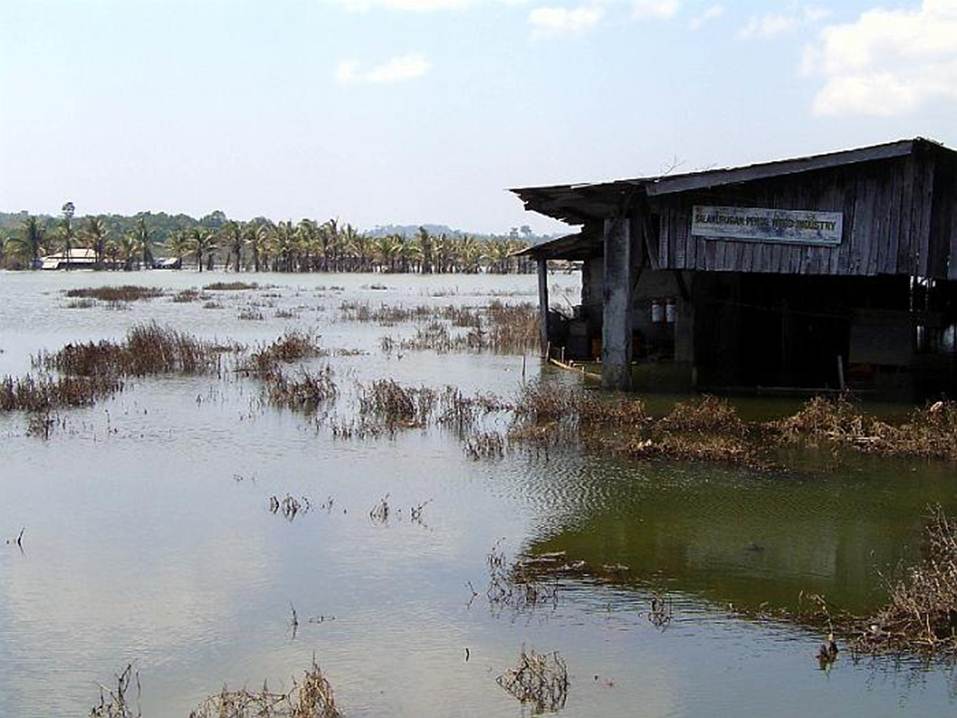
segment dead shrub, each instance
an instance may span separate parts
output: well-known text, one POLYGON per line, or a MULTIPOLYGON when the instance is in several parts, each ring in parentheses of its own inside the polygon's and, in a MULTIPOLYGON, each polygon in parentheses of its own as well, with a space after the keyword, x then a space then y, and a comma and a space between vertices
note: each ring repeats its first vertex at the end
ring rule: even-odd
POLYGON ((676 403, 669 414, 658 422, 656 428, 661 431, 687 433, 709 433, 740 436, 746 433, 747 427, 727 400, 708 395, 676 403))
POLYGON ((524 705, 529 705, 533 714, 559 711, 566 703, 569 686, 567 667, 559 653, 539 654, 523 646, 516 666, 496 678, 497 683, 524 705))
POLYGON ((265 684, 260 692, 243 689, 231 691, 224 687, 221 692, 208 698, 189 714, 189 718, 340 718, 341 714, 336 705, 333 689, 313 658, 313 664, 288 692, 271 692, 265 684))
POLYGON ((871 652, 910 651, 957 656, 957 522, 946 516, 940 506, 930 508, 923 534, 922 556, 917 564, 905 570, 899 579, 888 586, 888 604, 870 620, 857 642, 857 648, 871 652))

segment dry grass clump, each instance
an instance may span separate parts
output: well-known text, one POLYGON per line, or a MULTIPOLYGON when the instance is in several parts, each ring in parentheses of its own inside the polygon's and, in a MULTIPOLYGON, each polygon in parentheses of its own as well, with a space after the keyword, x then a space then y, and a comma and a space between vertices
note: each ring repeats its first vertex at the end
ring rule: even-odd
POLYGON ((95 300, 83 298, 85 299, 78 299, 71 301, 67 303, 66 308, 71 309, 85 309, 92 308, 96 306, 95 300))
POLYGON ((811 399, 793 416, 766 424, 766 427, 778 433, 781 439, 789 443, 804 442, 815 443, 823 440, 841 442, 854 442, 857 438, 868 434, 873 422, 871 418, 864 416, 847 396, 841 395, 835 398, 819 396, 811 399))
POLYGON ((322 353, 318 343, 318 337, 312 334, 293 330, 288 331, 271 343, 263 346, 251 353, 248 361, 245 365, 245 370, 261 375, 266 375, 276 372, 280 364, 294 362, 305 358, 318 356, 322 353))
POLYGON ((66 376, 55 378, 45 374, 39 376, 29 375, 16 378, 6 376, 0 379, 0 411, 25 411, 43 413, 56 408, 90 406, 98 399, 122 390, 123 384, 114 377, 98 375, 90 377, 76 376, 66 376))
POLYGON ((163 295, 164 291, 158 288, 129 285, 113 286, 69 289, 65 293, 67 297, 93 299, 110 302, 127 302, 152 299, 163 295))
POLYGON ((258 283, 250 283, 239 281, 233 281, 231 282, 216 282, 208 284, 203 287, 204 290, 213 291, 230 291, 251 290, 256 289, 259 287, 258 283))
POLYGON ((375 418, 382 421, 387 427, 394 428, 426 427, 435 405, 436 397, 434 390, 425 387, 417 388, 402 387, 392 379, 375 381, 368 385, 360 385, 358 398, 360 418, 375 418))
POLYGON ((172 298, 172 301, 176 303, 187 303, 199 300, 202 296, 198 290, 194 288, 178 291, 172 298))
POLYGON ((263 313, 253 307, 246 307, 241 310, 237 316, 237 319, 249 321, 262 321, 266 319, 263 313))
POLYGON ((924 531, 924 542, 921 561, 906 570, 901 578, 888 588, 889 603, 871 620, 857 641, 857 648, 871 652, 888 652, 911 651, 930 654, 957 656, 957 522, 946 516, 939 505, 931 509, 924 531))
POLYGON ((246 689, 231 691, 224 687, 220 693, 209 697, 198 707, 189 713, 189 718, 340 718, 341 714, 336 705, 333 689, 313 658, 313 665, 288 692, 271 692, 265 684, 260 692, 246 689))
POLYGON ((274 370, 266 376, 265 392, 268 399, 273 405, 301 411, 313 412, 323 406, 335 402, 339 394, 339 389, 334 379, 332 368, 328 366, 315 372, 302 369, 294 379, 279 371, 274 370))
POLYGON ((577 421, 581 428, 613 425, 617 427, 646 425, 649 420, 642 400, 618 395, 599 395, 576 386, 557 385, 545 382, 535 382, 524 385, 515 403, 516 416, 538 423, 552 421, 577 421))
POLYGON ((217 372, 220 368, 221 354, 224 348, 177 331, 152 323, 132 326, 123 342, 107 341, 69 344, 53 354, 43 353, 34 358, 34 365, 59 371, 63 374, 86 377, 109 376, 141 376, 166 373, 199 374, 217 372))
POLYGON ((914 410, 906 421, 898 425, 891 424, 865 414, 844 395, 833 399, 818 397, 811 400, 795 416, 766 424, 765 428, 778 436, 785 443, 802 443, 814 444, 824 441, 870 453, 892 456, 913 456, 957 461, 957 401, 939 401, 924 408, 914 410))
POLYGON ((517 666, 507 670, 496 679, 498 684, 522 703, 529 706, 533 715, 561 710, 566 703, 569 686, 567 667, 559 653, 539 654, 532 650, 527 651, 523 645, 517 666))
POLYGON ((588 442, 592 449, 605 446, 611 450, 634 459, 665 459, 694 462, 723 463, 742 465, 761 470, 770 468, 770 463, 763 459, 755 446, 735 436, 713 435, 699 433, 691 434, 653 432, 653 438, 636 438, 630 441, 609 446, 599 438, 593 438, 588 442))
POLYGON ((538 309, 532 303, 506 304, 496 300, 489 304, 485 313, 487 331, 482 348, 500 352, 521 352, 536 348, 540 340, 538 309))
POLYGON ((670 413, 658 422, 656 427, 659 431, 689 433, 709 433, 740 436, 746 433, 747 427, 727 400, 709 395, 696 398, 675 404, 670 413))

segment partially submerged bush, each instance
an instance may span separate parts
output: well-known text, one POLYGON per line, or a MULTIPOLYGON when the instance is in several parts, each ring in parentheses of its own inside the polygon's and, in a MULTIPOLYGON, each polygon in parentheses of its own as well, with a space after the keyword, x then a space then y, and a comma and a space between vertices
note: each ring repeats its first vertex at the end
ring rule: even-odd
POLYGON ((939 401, 927 407, 914 410, 904 423, 894 425, 865 414, 845 396, 831 399, 818 397, 811 400, 794 416, 764 425, 783 441, 789 443, 801 442, 815 444, 824 441, 876 454, 957 460, 957 401, 939 401))
POLYGON ((258 283, 250 283, 239 281, 233 281, 231 282, 215 282, 204 286, 202 289, 212 291, 236 291, 257 289, 259 287, 258 283))
POLYGON ((675 404, 670 413, 658 422, 656 428, 661 431, 670 432, 728 435, 740 436, 746 433, 747 427, 727 400, 710 395, 706 395, 675 404))
POLYGON ((517 665, 496 678, 496 682, 524 705, 529 705, 533 714, 559 711, 566 703, 569 685, 568 672, 564 661, 557 651, 549 654, 539 654, 532 650, 527 650, 523 647, 517 665))
POLYGON ((78 298, 95 299, 110 302, 126 302, 151 299, 164 295, 164 291, 159 288, 128 285, 121 286, 111 286, 71 289, 66 291, 66 296, 72 298, 78 298))
POLYGON ((275 405, 297 410, 314 411, 324 405, 334 402, 338 398, 339 390, 333 378, 333 372, 329 366, 314 372, 303 370, 292 379, 280 371, 271 372, 266 379, 265 392, 270 402, 275 405))
POLYGON ((957 656, 957 522, 946 516, 939 505, 931 509, 923 534, 924 543, 921 558, 917 564, 907 569, 897 581, 888 587, 889 602, 868 624, 858 641, 859 649, 879 652, 909 650, 920 652, 957 656))
POLYGON ((138 325, 131 328, 122 342, 107 341, 69 344, 53 354, 42 353, 34 358, 34 364, 69 375, 90 377, 105 376, 141 376, 165 373, 199 374, 219 371, 220 357, 225 348, 180 332, 151 323, 138 325))
POLYGON ((251 353, 249 360, 244 367, 255 374, 266 375, 276 372, 280 364, 294 362, 305 358, 319 356, 321 352, 318 342, 318 337, 308 333, 297 331, 288 331, 268 345, 263 346, 251 353))
POLYGON ((15 378, 7 376, 0 379, 0 411, 16 411, 45 412, 56 408, 90 406, 100 398, 108 396, 123 389, 122 382, 112 377, 99 375, 91 377, 66 376, 57 378, 45 374, 38 376, 28 374, 24 377, 15 378))

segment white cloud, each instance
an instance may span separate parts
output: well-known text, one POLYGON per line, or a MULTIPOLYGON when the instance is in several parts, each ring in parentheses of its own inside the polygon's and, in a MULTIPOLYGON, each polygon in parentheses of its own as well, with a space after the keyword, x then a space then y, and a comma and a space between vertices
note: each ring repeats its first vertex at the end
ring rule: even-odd
POLYGON ((803 25, 809 25, 819 22, 824 19, 830 14, 829 10, 815 6, 793 6, 790 10, 783 12, 769 13, 764 15, 751 17, 738 34, 743 38, 770 38, 794 30, 803 25))
POLYGON ((580 32, 594 27, 601 19, 604 13, 603 9, 596 5, 587 5, 572 8, 548 6, 535 8, 529 13, 528 20, 536 34, 563 34, 580 32))
POLYGON ((344 60, 339 63, 336 69, 335 76, 337 82, 348 85, 359 84, 389 84, 406 81, 420 77, 430 70, 431 65, 425 57, 417 53, 413 53, 395 57, 380 64, 365 69, 359 62, 352 60, 344 60))
POLYGON ((351 11, 363 12, 375 8, 383 8, 401 11, 422 12, 429 12, 443 10, 451 10, 463 8, 471 4, 471 0, 331 0, 329 1, 351 11))
POLYGON ((693 30, 698 30, 705 24, 710 21, 716 19, 724 14, 725 10, 723 5, 717 4, 710 6, 703 11, 692 18, 689 23, 689 27, 693 30))
POLYGON ((632 8, 632 16, 636 19, 655 19, 664 20, 672 18, 677 14, 680 4, 678 0, 634 0, 632 8))
POLYGON ((864 12, 855 22, 825 26, 816 42, 806 48, 803 66, 805 74, 822 76, 825 82, 814 99, 813 110, 816 115, 856 115, 889 116, 912 112, 932 100, 957 101, 957 0, 924 0, 920 6, 912 9, 875 9, 864 12))

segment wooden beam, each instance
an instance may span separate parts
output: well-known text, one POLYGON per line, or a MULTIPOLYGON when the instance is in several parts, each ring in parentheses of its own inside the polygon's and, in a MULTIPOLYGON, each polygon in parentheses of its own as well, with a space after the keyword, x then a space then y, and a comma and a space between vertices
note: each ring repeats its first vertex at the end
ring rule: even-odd
POLYGON ((549 307, 548 284, 548 268, 546 259, 542 258, 537 260, 539 307, 540 339, 541 356, 546 357, 549 343, 548 332, 548 311, 549 307))

